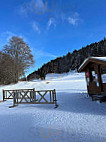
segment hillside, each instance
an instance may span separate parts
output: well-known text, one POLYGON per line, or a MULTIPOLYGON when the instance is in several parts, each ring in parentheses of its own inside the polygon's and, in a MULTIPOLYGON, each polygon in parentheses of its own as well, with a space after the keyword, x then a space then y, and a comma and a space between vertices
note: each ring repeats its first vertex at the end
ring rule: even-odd
POLYGON ((54 60, 52 60, 46 64, 44 64, 41 68, 34 72, 28 75, 28 80, 30 80, 34 78, 44 78, 46 74, 51 73, 60 73, 69 72, 70 70, 74 70, 78 69, 81 64, 86 58, 91 56, 95 56, 99 57, 106 56, 106 38, 103 38, 105 39, 99 42, 96 42, 86 46, 87 47, 83 47, 79 50, 74 50, 71 54, 70 52, 66 55, 62 57, 59 57, 54 60))

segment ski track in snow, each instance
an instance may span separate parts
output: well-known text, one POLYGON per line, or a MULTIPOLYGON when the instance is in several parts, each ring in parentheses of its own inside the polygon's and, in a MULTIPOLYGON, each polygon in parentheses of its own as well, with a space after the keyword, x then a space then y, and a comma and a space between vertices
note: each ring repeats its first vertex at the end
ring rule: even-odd
POLYGON ((8 85, 4 86, 0 86, 0 100, 2 100, 2 89, 12 89, 33 88, 37 88, 35 90, 56 89, 57 93, 57 98, 59 106, 57 109, 54 109, 54 105, 47 105, 21 104, 14 108, 9 108, 12 104, 12 100, 10 100, 0 103, 0 142, 91 142, 106 142, 106 103, 99 104, 99 103, 91 101, 91 98, 87 97, 86 84, 85 79, 83 73, 70 73, 61 75, 55 74, 48 74, 45 81, 38 81, 34 80, 29 82, 20 82, 16 84, 8 85))

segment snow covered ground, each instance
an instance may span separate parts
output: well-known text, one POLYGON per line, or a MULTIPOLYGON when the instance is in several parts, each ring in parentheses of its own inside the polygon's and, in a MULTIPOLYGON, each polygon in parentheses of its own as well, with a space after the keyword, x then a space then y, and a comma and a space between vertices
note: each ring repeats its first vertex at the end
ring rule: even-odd
POLYGON ((83 73, 71 73, 65 74, 60 75, 56 74, 48 74, 45 81, 38 81, 34 80, 29 82, 20 82, 14 85, 0 86, 0 101, 2 98, 2 89, 9 89, 36 88, 36 90, 47 89, 56 89, 57 93, 57 98, 59 106, 57 109, 54 109, 54 105, 36 105, 32 104, 20 105, 11 109, 8 107, 12 105, 12 100, 9 100, 0 104, 0 142, 91 142, 106 142, 106 103, 99 104, 99 103, 91 101, 91 98, 87 97, 86 92, 86 84, 85 79, 83 73))

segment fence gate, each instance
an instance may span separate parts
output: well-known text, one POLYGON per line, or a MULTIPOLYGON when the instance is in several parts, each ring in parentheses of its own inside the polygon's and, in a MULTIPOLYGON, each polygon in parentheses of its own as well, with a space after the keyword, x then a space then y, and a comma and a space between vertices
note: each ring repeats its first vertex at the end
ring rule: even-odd
POLYGON ((35 89, 21 89, 19 90, 3 90, 3 100, 5 101, 7 99, 13 99, 13 106, 10 106, 10 108, 18 105, 19 104, 55 104, 55 108, 57 108, 58 107, 57 102, 56 96, 56 92, 55 88, 54 90, 47 90, 35 91, 35 89))

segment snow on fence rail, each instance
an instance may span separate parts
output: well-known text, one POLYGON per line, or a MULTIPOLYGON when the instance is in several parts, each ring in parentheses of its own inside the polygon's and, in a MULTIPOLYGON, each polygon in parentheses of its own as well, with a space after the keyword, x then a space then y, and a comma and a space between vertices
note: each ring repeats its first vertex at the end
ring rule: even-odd
POLYGON ((56 92, 55 88, 54 90, 45 90, 35 91, 35 87, 34 89, 26 89, 10 90, 3 90, 3 101, 6 101, 8 99, 13 99, 13 106, 10 106, 10 108, 18 105, 19 104, 55 104, 55 108, 57 108, 58 107, 57 102, 56 96, 56 92))

